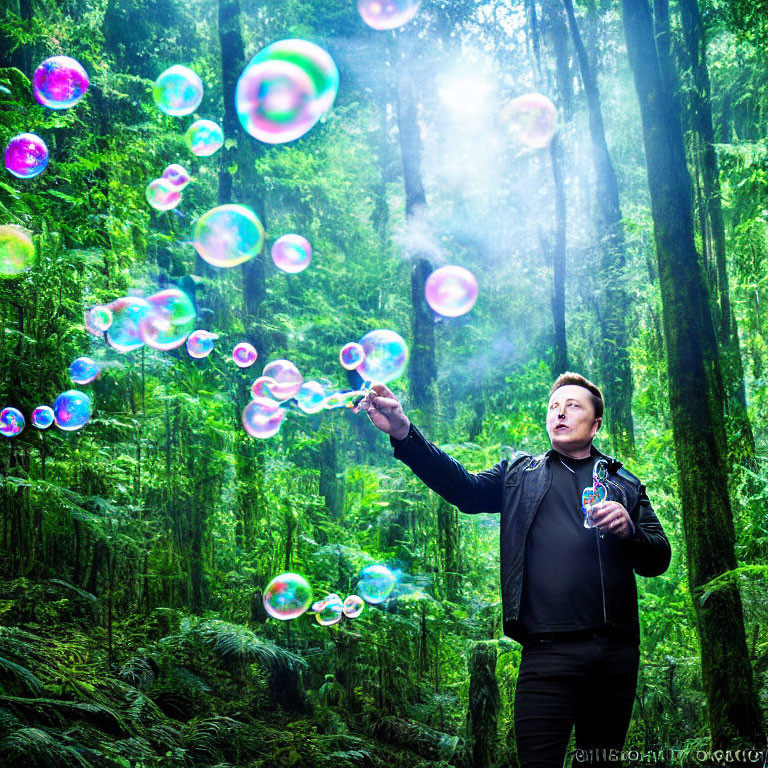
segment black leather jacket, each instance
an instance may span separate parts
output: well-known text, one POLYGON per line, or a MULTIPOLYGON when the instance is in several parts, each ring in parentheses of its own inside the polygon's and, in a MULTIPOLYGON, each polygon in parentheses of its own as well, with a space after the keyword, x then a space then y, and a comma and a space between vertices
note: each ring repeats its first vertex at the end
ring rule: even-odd
MULTIPOLYGON (((554 450, 538 456, 519 452, 488 470, 476 474, 470 473, 458 462, 426 439, 412 424, 408 435, 401 441, 391 440, 396 458, 404 462, 429 487, 464 513, 500 512, 500 547, 502 603, 505 634, 517 640, 524 640, 519 618, 526 538, 532 522, 553 479, 550 463, 554 450)), ((615 499, 627 509, 635 526, 635 533, 621 544, 626 548, 627 577, 608 594, 606 612, 608 623, 639 640, 636 587, 632 572, 648 577, 659 575, 667 569, 671 555, 670 545, 640 481, 622 467, 621 462, 600 452, 593 445, 592 454, 607 459, 609 471, 608 483, 615 499)))

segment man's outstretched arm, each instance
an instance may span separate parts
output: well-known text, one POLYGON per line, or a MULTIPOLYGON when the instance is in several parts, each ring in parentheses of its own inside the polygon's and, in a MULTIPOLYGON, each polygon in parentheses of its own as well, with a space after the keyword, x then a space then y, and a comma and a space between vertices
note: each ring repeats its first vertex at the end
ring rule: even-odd
POLYGON ((506 461, 502 461, 491 469, 477 474, 470 473, 457 461, 429 441, 412 425, 395 396, 384 384, 372 384, 370 391, 360 405, 379 429, 390 435, 395 457, 404 462, 431 489, 465 513, 498 512, 501 506, 506 461))

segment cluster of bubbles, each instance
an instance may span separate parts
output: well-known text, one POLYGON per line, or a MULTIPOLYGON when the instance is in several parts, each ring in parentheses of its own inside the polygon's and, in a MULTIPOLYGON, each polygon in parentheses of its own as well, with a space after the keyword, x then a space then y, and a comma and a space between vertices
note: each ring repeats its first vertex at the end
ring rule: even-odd
POLYGON ((310 244, 303 236, 296 234, 286 234, 277 239, 271 249, 271 256, 273 261, 278 268, 288 273, 299 273, 308 267, 312 258, 312 248, 310 244))
MULTIPOLYGON (((45 430, 55 423, 58 428, 65 431, 75 431, 83 427, 91 417, 92 407, 90 398, 84 393, 78 390, 68 390, 57 396, 52 407, 43 405, 35 408, 32 413, 31 418, 32 423, 37 429, 45 430)), ((24 430, 26 423, 23 415, 20 410, 12 407, 7 407, 0 411, 0 435, 9 438, 16 437, 24 430)))
MULTIPOLYGON (((39 104, 52 109, 64 109, 74 106, 85 94, 89 85, 89 78, 84 68, 74 59, 63 55, 48 58, 39 65, 32 78, 33 94, 39 104)), ((5 169, 14 176, 21 179, 31 179, 42 173, 48 165, 49 157, 48 147, 43 139, 35 134, 25 132, 12 137, 7 144, 4 155, 5 169)))
POLYGON ((425 284, 425 297, 430 307, 437 313, 443 316, 452 317, 460 316, 470 311, 475 304, 478 294, 478 287, 477 280, 471 272, 461 266, 445 266, 434 271, 428 278, 425 284))
POLYGON ((165 289, 145 299, 133 296, 123 297, 101 306, 92 308, 86 315, 86 329, 96 336, 103 336, 112 348, 121 353, 133 351, 145 345, 158 350, 167 351, 183 345, 194 328, 196 316, 194 305, 186 294, 176 287, 165 289))
POLYGON ((358 0, 357 6, 360 16, 367 25, 376 30, 390 30, 404 25, 412 19, 418 12, 421 0, 358 0))
POLYGON ((235 106, 241 125, 248 134, 263 142, 271 144, 285 143, 297 139, 307 133, 331 107, 337 94, 339 82, 338 70, 331 56, 317 45, 301 39, 287 39, 270 44, 263 49, 246 65, 236 85, 235 106))
POLYGON ((499 118, 502 125, 515 140, 531 148, 543 148, 549 144, 557 131, 557 111, 554 105, 546 96, 536 93, 528 93, 512 99, 501 112, 499 118))
POLYGON ((261 222, 254 212, 246 206, 235 204, 217 206, 204 214, 195 222, 192 243, 202 259, 212 266, 229 268, 242 264, 260 253, 263 247, 265 235, 261 222))
POLYGON ((395 331, 380 329, 368 333, 358 342, 350 342, 341 349, 339 357, 342 366, 349 370, 355 370, 362 380, 362 388, 353 390, 336 390, 331 386, 315 380, 305 381, 303 375, 291 361, 284 359, 275 360, 267 364, 251 386, 252 399, 244 408, 241 419, 244 428, 248 434, 256 438, 264 439, 277 435, 289 410, 295 408, 307 414, 314 414, 324 410, 356 407, 368 390, 369 382, 373 380, 386 382, 401 376, 408 359, 408 349, 404 340, 395 331))
POLYGON ((173 209, 181 202, 183 189, 190 183, 191 177, 184 167, 175 163, 166 167, 161 176, 148 184, 145 194, 149 205, 159 211, 165 211, 173 209))
POLYGON ((29 269, 32 265, 35 253, 34 245, 30 235, 25 229, 15 225, 2 225, 0 229, 0 278, 12 278, 29 269))
POLYGON ((315 615, 317 622, 323 626, 329 626, 339 622, 343 615, 351 619, 360 616, 366 603, 373 604, 383 603, 390 595, 397 581, 397 577, 386 565, 377 564, 367 566, 361 571, 356 593, 348 596, 343 601, 338 594, 333 593, 313 603, 313 591, 307 580, 299 574, 290 572, 279 574, 268 583, 263 594, 263 604, 268 615, 281 620, 295 619, 311 610, 315 615))

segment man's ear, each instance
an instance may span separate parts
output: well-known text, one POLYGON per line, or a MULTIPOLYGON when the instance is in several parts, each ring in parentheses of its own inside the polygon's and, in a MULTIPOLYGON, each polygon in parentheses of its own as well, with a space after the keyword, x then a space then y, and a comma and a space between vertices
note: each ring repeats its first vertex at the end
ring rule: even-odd
POLYGON ((595 419, 595 420, 597 423, 597 429, 594 431, 598 432, 602 424, 603 418, 601 417, 595 419))

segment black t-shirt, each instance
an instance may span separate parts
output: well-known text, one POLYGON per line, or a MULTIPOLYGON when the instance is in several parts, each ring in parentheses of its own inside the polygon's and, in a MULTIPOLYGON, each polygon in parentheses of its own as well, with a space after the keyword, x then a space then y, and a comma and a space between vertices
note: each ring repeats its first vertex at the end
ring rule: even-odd
POLYGON ((520 620, 526 633, 563 632, 600 627, 606 624, 605 599, 605 566, 601 577, 601 560, 605 560, 606 548, 614 548, 608 537, 598 540, 597 530, 584 528, 581 501, 583 488, 593 485, 592 471, 596 458, 573 459, 554 452, 551 458, 552 482, 531 525, 526 542, 521 601, 520 620))

